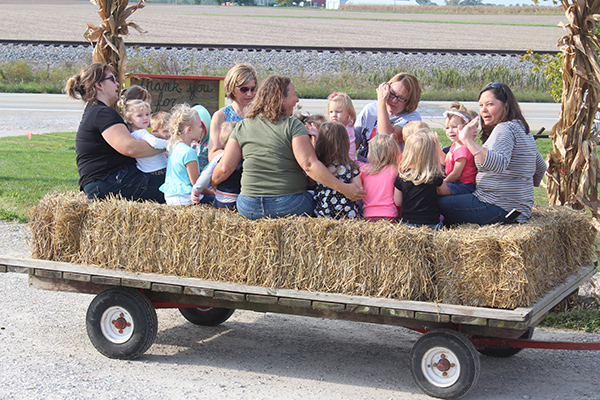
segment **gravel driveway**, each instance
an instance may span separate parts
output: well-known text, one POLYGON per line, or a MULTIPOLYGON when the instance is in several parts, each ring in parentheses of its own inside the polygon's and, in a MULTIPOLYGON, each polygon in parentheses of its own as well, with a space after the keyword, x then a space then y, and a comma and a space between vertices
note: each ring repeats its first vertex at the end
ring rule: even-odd
MULTIPOLYGON (((184 320, 176 310, 158 310, 159 330, 155 343, 144 356, 132 362, 107 359, 95 350, 88 339, 85 327, 85 313, 93 295, 29 289, 25 274, 0 273, 0 399, 241 399, 300 399, 304 400, 341 399, 426 399, 412 380, 409 365, 410 348, 420 335, 399 327, 237 310, 229 321, 217 327, 198 327, 184 320)), ((598 382, 600 363, 598 352, 527 349, 507 360, 481 356, 481 375, 478 384, 464 399, 599 399, 598 382)), ((27 256, 26 225, 0 221, 0 255, 27 256)), ((534 339, 543 340, 600 341, 600 335, 537 329, 534 339)))

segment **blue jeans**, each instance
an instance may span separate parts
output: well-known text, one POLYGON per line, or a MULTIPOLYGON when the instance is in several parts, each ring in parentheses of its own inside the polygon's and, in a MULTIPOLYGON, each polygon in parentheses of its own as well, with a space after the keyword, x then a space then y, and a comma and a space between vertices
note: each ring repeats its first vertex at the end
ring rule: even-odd
POLYGON ((474 192, 476 187, 476 183, 470 183, 466 184, 462 182, 458 181, 454 181, 456 182, 448 182, 446 183, 452 195, 468 194, 474 192))
POLYGON ((98 199, 102 199, 111 194, 120 195, 124 198, 130 200, 152 200, 161 203, 165 203, 164 194, 157 189, 164 183, 165 175, 158 175, 146 174, 139 170, 135 164, 120 167, 116 172, 112 173, 104 180, 100 180, 89 183, 82 188, 90 200, 98 199))
POLYGON ((274 218, 295 215, 312 215, 314 210, 314 201, 312 196, 307 192, 298 194, 270 197, 250 197, 239 195, 237 199, 236 206, 239 213, 246 218, 253 220, 268 217, 274 218))
POLYGON ((438 204, 444 217, 444 224, 447 226, 464 223, 474 223, 484 225, 498 223, 514 223, 503 217, 508 213, 505 210, 492 204, 482 202, 472 194, 461 194, 463 195, 441 196, 438 197, 438 204))

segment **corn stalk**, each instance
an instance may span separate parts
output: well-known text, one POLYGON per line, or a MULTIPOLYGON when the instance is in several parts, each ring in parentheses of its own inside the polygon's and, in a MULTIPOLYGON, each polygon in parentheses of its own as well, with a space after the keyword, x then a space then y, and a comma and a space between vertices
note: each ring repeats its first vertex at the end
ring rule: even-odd
POLYGON ((84 38, 91 43, 96 42, 93 53, 93 61, 106 63, 112 65, 116 72, 116 76, 122 86, 125 78, 127 63, 127 58, 126 49, 122 37, 129 34, 129 27, 133 28, 142 33, 146 33, 138 25, 132 22, 127 22, 127 19, 138 9, 144 7, 145 0, 138 0, 137 4, 127 7, 129 0, 89 0, 94 4, 99 6, 99 14, 103 22, 98 26, 87 24, 88 28, 84 34, 84 38))
POLYGON ((598 130, 594 128, 594 119, 598 108, 600 88, 600 66, 595 48, 599 46, 598 38, 594 34, 594 27, 600 19, 600 0, 560 0, 569 22, 562 27, 569 32, 558 41, 563 53, 563 58, 561 70, 563 82, 562 103, 559 119, 552 129, 553 148, 548 157, 547 188, 550 205, 567 205, 575 209, 583 209, 587 206, 592 212, 593 217, 598 221, 598 205, 599 161, 596 151, 598 140, 598 130))

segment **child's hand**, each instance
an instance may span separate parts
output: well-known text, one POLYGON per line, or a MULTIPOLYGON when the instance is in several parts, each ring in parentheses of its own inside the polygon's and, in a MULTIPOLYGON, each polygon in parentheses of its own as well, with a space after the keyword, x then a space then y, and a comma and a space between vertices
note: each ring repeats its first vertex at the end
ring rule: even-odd
POLYGON ((459 131, 458 139, 461 143, 465 144, 467 142, 474 140, 477 134, 477 128, 479 121, 479 117, 475 117, 466 125, 459 131))
POLYGON ((306 123, 305 126, 309 132, 311 136, 317 136, 318 134, 318 129, 315 125, 314 123, 306 123))
POLYGON ((198 204, 200 203, 200 199, 201 193, 200 193, 195 189, 193 187, 191 195, 191 200, 193 204, 198 204))

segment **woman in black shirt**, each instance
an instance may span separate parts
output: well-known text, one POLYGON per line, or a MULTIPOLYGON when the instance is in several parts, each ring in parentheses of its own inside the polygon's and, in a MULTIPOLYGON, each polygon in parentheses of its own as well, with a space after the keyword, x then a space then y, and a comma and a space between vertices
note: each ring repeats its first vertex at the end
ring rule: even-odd
POLYGON ((119 94, 119 85, 115 77, 112 66, 102 63, 94 63, 69 79, 64 90, 71 98, 80 99, 87 103, 82 118, 76 137, 76 160, 80 177, 79 182, 80 187, 90 199, 104 198, 110 194, 120 195, 127 199, 136 200, 151 200, 164 203, 164 195, 158 189, 164 182, 164 176, 146 174, 137 169, 135 158, 152 156, 165 150, 153 149, 146 141, 133 139, 121 116, 109 106, 117 101, 119 94))

